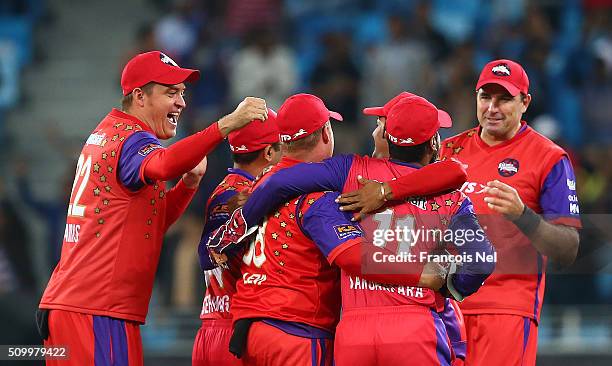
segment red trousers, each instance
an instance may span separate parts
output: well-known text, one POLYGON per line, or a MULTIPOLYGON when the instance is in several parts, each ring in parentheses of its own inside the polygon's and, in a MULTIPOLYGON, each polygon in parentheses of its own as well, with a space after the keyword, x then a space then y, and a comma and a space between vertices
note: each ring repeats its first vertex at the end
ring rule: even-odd
POLYGON ((467 352, 465 366, 497 365, 502 366, 534 366, 536 362, 537 342, 537 325, 533 319, 516 315, 490 314, 469 315, 464 313, 464 317, 467 335, 467 352))
POLYGON ((199 329, 195 339, 192 355, 192 366, 207 366, 211 365, 218 366, 235 366, 242 365, 242 361, 229 352, 229 343, 232 333, 232 319, 219 319, 217 320, 203 320, 201 328, 199 329))
POLYGON ((47 359, 46 364, 50 366, 97 366, 116 365, 143 366, 142 344, 140 335, 139 324, 134 322, 103 316, 92 315, 60 310, 50 310, 48 322, 49 326, 49 337, 44 342, 45 347, 67 347, 68 359, 47 359))
POLYGON ((275 366, 282 366, 286 365, 297 366, 309 366, 316 365, 331 366, 333 361, 333 340, 329 339, 316 339, 304 338, 288 334, 281 330, 275 327, 259 321, 253 323, 248 334, 247 348, 244 358, 244 365, 262 366, 266 365, 275 366))
POLYGON ((334 359, 337 366, 367 365, 404 365, 435 366, 451 364, 451 357, 450 343, 443 323, 437 313, 423 306, 387 306, 348 310, 344 312, 337 328, 334 347, 335 351, 334 359))

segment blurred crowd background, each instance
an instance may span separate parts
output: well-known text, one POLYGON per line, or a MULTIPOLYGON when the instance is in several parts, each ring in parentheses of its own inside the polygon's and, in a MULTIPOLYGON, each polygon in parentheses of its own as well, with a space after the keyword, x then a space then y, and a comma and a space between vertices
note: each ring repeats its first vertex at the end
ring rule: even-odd
MULTIPOLYGON (((475 126, 475 84, 482 65, 494 58, 509 58, 520 62, 528 73, 533 101, 524 117, 530 125, 568 150, 576 172, 581 212, 584 222, 579 259, 571 269, 549 275, 540 334, 540 361, 561 353, 567 363, 573 356, 582 361, 586 354, 610 356, 612 349, 612 277, 610 269, 612 183, 612 0, 429 0, 226 0, 106 0, 0 0, 0 141, 2 145, 0 187, 0 316, 3 320, 0 344, 37 343, 33 327, 33 311, 59 255, 68 196, 71 189, 76 158, 89 131, 120 101, 119 73, 127 60, 138 53, 159 48, 182 66, 201 69, 202 79, 188 89, 188 106, 178 123, 181 137, 201 129, 233 110, 246 95, 262 97, 276 110, 290 94, 306 91, 320 96, 329 108, 341 112, 346 122, 335 124, 337 152, 370 153, 375 120, 361 115, 362 107, 380 105, 402 90, 420 94, 450 113, 455 124, 445 137, 475 126)), ((187 359, 197 324, 204 284, 195 259, 205 201, 231 165, 228 148, 224 143, 209 158, 208 171, 201 188, 189 211, 172 229, 166 240, 147 326, 143 327, 145 351, 187 359)))

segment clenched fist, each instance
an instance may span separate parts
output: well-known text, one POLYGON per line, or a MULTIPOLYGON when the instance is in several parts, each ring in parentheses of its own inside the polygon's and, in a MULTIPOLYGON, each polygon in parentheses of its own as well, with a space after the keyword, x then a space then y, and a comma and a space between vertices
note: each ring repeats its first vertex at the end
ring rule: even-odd
POLYGON ((267 112, 268 112, 265 100, 260 98, 252 97, 246 97, 236 108, 233 112, 219 120, 218 124, 220 132, 224 137, 233 131, 241 128, 250 122, 257 119, 263 121, 267 120, 267 112))

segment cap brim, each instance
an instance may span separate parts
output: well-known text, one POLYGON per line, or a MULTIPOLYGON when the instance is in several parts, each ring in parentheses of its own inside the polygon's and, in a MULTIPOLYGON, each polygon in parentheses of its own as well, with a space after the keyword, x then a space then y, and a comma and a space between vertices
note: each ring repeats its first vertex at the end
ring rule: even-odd
POLYGON ((503 80, 495 79, 490 79, 488 80, 484 80, 479 82, 476 87, 476 90, 478 90, 485 85, 490 84, 497 84, 505 88, 512 96, 516 96, 520 91, 520 89, 515 86, 511 83, 507 81, 503 80))
POLYGON ((337 112, 331 111, 329 111, 330 117, 334 119, 339 121, 343 121, 343 119, 342 115, 337 112))
POLYGON ((152 81, 163 84, 170 85, 180 84, 180 83, 197 81, 200 77, 200 71, 192 69, 180 68, 174 68, 168 72, 153 79, 152 81))
POLYGON ((364 108, 363 110, 363 114, 373 116, 385 116, 384 109, 383 107, 371 107, 367 108, 364 108))
POLYGON ((438 110, 438 120, 441 128, 448 128, 452 127, 452 120, 449 114, 446 112, 442 110, 438 110))

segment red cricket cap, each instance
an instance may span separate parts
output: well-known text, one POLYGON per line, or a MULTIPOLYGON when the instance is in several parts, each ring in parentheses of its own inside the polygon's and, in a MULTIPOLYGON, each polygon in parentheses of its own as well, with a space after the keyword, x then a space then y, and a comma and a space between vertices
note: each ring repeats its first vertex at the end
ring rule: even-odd
POLYGON ((520 92, 524 94, 528 94, 529 84, 529 80, 527 74, 520 64, 510 60, 504 59, 499 59, 487 63, 482 70, 475 89, 478 90, 484 85, 489 84, 498 84, 505 88, 512 96, 516 96, 520 92))
POLYGON ((281 141, 286 142, 298 140, 311 134, 323 126, 323 125, 332 118, 342 122, 343 118, 339 113, 329 110, 321 99, 314 95, 301 93, 291 96, 283 103, 278 112, 277 121, 281 136, 281 141))
POLYGON ((386 117, 387 118, 385 127, 388 139, 392 143, 399 146, 413 146, 421 144, 427 141, 433 137, 440 127, 446 127, 450 127, 452 123, 445 122, 444 126, 439 119, 438 109, 431 103, 424 98, 417 96, 403 98, 390 109, 386 117))
MULTIPOLYGON (((362 112, 366 115, 377 116, 382 116, 387 117, 388 114, 391 108, 404 98, 409 97, 418 96, 414 94, 404 91, 399 94, 391 99, 385 105, 381 107, 374 107, 364 108, 362 112)), ((449 114, 442 110, 438 109, 438 117, 441 127, 452 127, 452 120, 449 114)))
POLYGON ((155 82, 161 84, 172 85, 199 80, 200 72, 196 70, 179 67, 170 57, 159 51, 152 51, 139 54, 130 60, 125 66, 122 73, 121 82, 122 91, 124 96, 129 94, 135 89, 143 86, 150 82, 155 82))
POLYGON ((228 136, 228 141, 232 152, 238 154, 254 152, 262 149, 269 145, 279 142, 280 138, 277 122, 277 113, 268 107, 268 115, 266 120, 262 122, 261 120, 257 119, 252 121, 244 127, 238 130, 231 132, 228 136))

